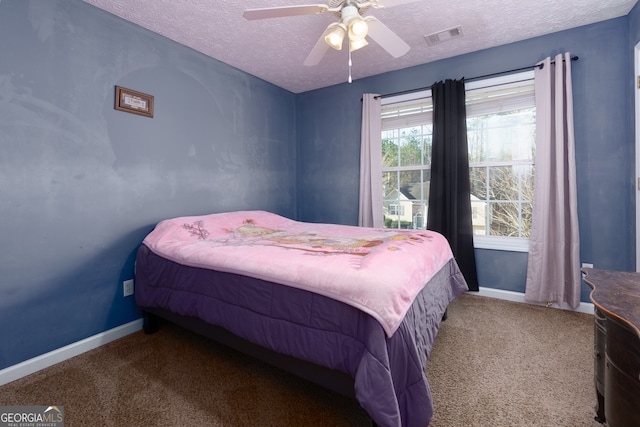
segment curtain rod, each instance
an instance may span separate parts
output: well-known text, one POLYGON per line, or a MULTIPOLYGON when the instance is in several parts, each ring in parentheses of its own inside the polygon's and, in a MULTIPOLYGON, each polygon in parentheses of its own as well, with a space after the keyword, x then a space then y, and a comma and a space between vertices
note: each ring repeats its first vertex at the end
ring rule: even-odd
MULTIPOLYGON (((462 78, 466 81, 469 81, 482 79, 501 75, 505 74, 509 74, 522 71, 531 70, 537 68, 543 69, 544 63, 523 67, 504 71, 478 76, 466 79, 462 78)), ((421 88, 413 89, 391 93, 376 96, 375 99, 406 94, 426 90, 431 88, 431 86, 421 88)), ((573 61, 576 61, 580 58, 577 56, 572 56, 570 59, 573 61)), ((555 59, 550 62, 555 64, 555 59)))

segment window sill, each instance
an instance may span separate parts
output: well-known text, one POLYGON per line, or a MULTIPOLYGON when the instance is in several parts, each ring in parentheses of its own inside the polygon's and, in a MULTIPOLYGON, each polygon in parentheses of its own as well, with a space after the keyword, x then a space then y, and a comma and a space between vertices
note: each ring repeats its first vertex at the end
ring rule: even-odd
POLYGON ((529 239, 527 238, 504 237, 488 236, 474 236, 474 247, 477 249, 484 249, 517 252, 529 252, 529 239))

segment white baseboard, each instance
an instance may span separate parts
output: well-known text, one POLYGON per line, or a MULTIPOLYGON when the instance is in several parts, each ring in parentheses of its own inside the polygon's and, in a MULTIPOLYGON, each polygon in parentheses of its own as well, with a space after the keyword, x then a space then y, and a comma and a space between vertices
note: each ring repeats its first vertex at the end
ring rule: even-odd
POLYGON ((0 371, 0 386, 1 386, 73 357, 140 330, 143 322, 142 318, 128 323, 68 345, 1 370, 0 371))
MULTIPOLYGON (((498 289, 483 287, 479 287, 479 292, 467 292, 471 295, 474 295, 488 297, 510 301, 542 306, 546 304, 539 304, 530 302, 525 300, 525 294, 523 293, 498 289)), ((590 314, 594 314, 594 307, 592 303, 581 302, 579 306, 575 310, 570 308, 565 302, 562 307, 558 307, 555 303, 550 307, 590 314)))

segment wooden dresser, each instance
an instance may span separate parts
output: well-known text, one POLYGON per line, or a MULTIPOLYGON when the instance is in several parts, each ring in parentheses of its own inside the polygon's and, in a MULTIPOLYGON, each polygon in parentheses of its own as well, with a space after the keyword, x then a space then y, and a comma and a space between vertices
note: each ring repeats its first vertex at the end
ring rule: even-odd
POLYGON ((596 420, 606 424, 610 427, 640 427, 640 273, 611 271, 594 269, 582 269, 585 274, 584 281, 592 288, 591 299, 595 307, 594 373, 597 403, 596 404, 596 420))

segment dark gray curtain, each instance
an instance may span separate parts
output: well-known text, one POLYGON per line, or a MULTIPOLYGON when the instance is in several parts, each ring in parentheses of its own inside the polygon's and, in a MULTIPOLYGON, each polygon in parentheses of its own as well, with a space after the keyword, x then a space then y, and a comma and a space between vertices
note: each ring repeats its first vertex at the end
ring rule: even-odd
POLYGON ((447 80, 432 85, 433 113, 433 132, 431 174, 427 228, 440 233, 448 239, 457 262, 470 290, 478 291, 478 285, 473 240, 470 194, 470 188, 464 80, 447 80))

